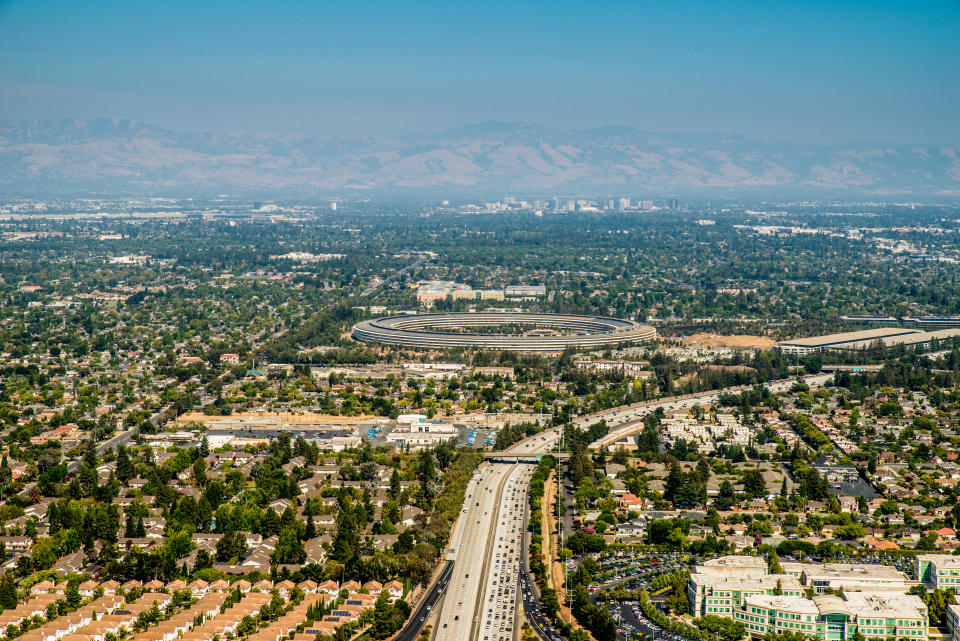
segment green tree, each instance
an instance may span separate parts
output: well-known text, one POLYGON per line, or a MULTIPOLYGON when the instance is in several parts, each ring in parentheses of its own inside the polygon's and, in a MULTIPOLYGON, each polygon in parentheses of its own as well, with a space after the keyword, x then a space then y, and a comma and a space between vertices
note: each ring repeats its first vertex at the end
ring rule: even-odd
POLYGON ((767 496, 767 487, 762 472, 756 469, 750 469, 745 472, 743 476, 744 492, 751 498, 761 498, 767 496))
POLYGON ((14 609, 18 603, 16 587, 12 579, 5 574, 0 577, 0 610, 14 609))
POLYGON ((116 476, 124 485, 136 475, 134 466, 130 459, 125 445, 122 444, 117 447, 116 472, 116 476))

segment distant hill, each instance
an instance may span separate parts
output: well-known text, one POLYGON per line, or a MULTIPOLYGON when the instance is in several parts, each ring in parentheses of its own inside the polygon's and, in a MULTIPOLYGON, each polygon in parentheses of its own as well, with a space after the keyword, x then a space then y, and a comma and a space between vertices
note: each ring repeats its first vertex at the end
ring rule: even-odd
POLYGON ((127 120, 61 121, 0 121, 0 192, 7 195, 104 194, 170 195, 195 191, 305 195, 358 192, 507 194, 530 195, 609 193, 654 197, 670 193, 685 195, 747 195, 782 198, 867 196, 882 199, 955 200, 960 198, 960 146, 886 144, 878 142, 822 144, 802 144, 720 135, 655 134, 615 125, 573 132, 534 124, 478 123, 431 135, 360 139, 316 138, 288 139, 214 133, 182 133, 127 120))

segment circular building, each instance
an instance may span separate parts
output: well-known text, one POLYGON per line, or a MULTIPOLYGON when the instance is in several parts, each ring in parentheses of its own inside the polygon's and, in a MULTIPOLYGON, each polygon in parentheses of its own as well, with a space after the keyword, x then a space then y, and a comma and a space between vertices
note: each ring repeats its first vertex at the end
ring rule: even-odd
POLYGON ((644 342, 656 338, 655 328, 628 320, 603 317, 539 313, 509 313, 478 312, 474 313, 444 313, 399 315, 379 318, 359 323, 353 327, 352 337, 361 342, 433 349, 468 347, 531 352, 557 352, 569 347, 594 347, 629 342, 644 342))

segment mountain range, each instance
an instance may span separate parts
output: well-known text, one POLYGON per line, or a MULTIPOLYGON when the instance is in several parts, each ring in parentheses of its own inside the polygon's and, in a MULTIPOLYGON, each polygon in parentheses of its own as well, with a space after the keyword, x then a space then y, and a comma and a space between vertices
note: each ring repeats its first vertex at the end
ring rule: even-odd
POLYGON ((438 133, 387 138, 291 138, 172 131, 132 120, 97 120, 0 121, 0 195, 168 195, 214 192, 291 196, 395 193, 555 195, 603 193, 654 197, 666 195, 750 195, 775 198, 858 197, 939 201, 960 199, 960 145, 853 142, 821 144, 787 142, 717 134, 658 134, 615 125, 577 131, 524 123, 480 123, 438 133))

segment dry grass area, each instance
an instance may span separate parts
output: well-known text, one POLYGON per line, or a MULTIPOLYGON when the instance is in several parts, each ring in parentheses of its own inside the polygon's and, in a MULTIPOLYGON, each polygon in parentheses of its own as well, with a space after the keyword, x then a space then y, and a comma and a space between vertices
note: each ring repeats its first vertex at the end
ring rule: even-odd
POLYGON ((541 509, 543 516, 541 521, 542 535, 544 543, 542 547, 543 562, 550 570, 547 580, 547 585, 556 591, 557 598, 561 605, 559 615, 562 620, 572 624, 575 629, 584 629, 591 641, 597 641, 590 631, 582 628, 574 618, 569 608, 563 604, 565 599, 564 574, 563 564, 558 560, 556 560, 558 539, 555 535, 556 525, 552 507, 554 505, 558 488, 555 474, 552 470, 550 475, 545 481, 541 509))
POLYGON ((699 347, 732 347, 755 348, 770 348, 775 347, 776 343, 769 338, 761 336, 747 335, 719 335, 713 334, 699 333, 687 337, 682 340, 685 345, 699 347))

